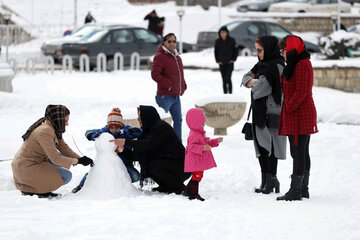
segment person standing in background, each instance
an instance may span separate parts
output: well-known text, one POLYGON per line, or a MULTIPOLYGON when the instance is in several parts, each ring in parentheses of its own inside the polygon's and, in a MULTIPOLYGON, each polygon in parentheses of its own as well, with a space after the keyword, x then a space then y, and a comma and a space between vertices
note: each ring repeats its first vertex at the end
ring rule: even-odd
POLYGON ((144 17, 144 20, 148 20, 149 22, 148 26, 148 30, 149 30, 157 34, 162 37, 164 24, 165 18, 166 17, 158 17, 158 16, 155 10, 154 10, 148 14, 144 17))
POLYGON ((232 84, 231 77, 234 67, 234 62, 236 61, 238 54, 238 49, 236 45, 236 42, 234 38, 230 37, 229 32, 226 26, 222 26, 218 32, 219 38, 215 42, 215 59, 219 66, 223 82, 223 90, 225 94, 229 93, 232 94, 232 84))
POLYGON ((182 61, 176 49, 176 37, 174 33, 169 33, 164 36, 162 44, 158 48, 157 53, 154 58, 153 64, 151 70, 152 79, 157 83, 157 94, 155 99, 159 107, 163 108, 167 113, 169 110, 173 121, 173 127, 180 141, 182 141, 182 117, 180 97, 185 91, 187 87, 184 77, 184 74, 182 61))
POLYGON ((92 16, 90 12, 89 11, 86 17, 85 18, 85 22, 84 20, 85 24, 93 22, 97 23, 96 22, 96 21, 94 17, 92 16))

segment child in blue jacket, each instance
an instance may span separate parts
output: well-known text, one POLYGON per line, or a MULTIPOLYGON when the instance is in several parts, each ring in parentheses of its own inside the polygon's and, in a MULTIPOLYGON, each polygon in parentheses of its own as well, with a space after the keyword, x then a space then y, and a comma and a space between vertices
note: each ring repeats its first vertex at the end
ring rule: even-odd
MULTIPOLYGON (((142 130, 139 128, 132 127, 128 125, 124 125, 122 116, 119 108, 113 108, 110 114, 108 114, 107 121, 107 125, 101 129, 86 130, 85 134, 86 138, 90 141, 95 141, 95 138, 99 136, 105 132, 109 133, 113 135, 115 139, 121 138, 126 139, 132 140, 141 136, 142 130)), ((132 181, 133 182, 137 182, 140 178, 140 174, 138 170, 134 168, 132 161, 133 161, 133 152, 129 146, 125 146, 123 151, 118 153, 118 155, 121 159, 126 167, 132 181)), ((82 179, 79 185, 72 190, 73 194, 74 193, 78 192, 83 186, 86 180, 88 174, 87 172, 82 179)))

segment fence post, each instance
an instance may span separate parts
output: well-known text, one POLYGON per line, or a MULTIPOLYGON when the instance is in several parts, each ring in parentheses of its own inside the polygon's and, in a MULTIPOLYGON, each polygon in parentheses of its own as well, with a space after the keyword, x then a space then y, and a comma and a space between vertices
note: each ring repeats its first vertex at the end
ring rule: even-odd
POLYGON ((244 48, 243 50, 242 48, 241 55, 242 56, 251 56, 251 50, 248 48, 244 48))
POLYGON ((11 58, 10 60, 9 58, 8 64, 10 65, 14 72, 14 75, 18 74, 17 73, 17 63, 15 59, 11 58))
POLYGON ((81 54, 79 60, 80 72, 84 72, 84 63, 85 65, 85 72, 89 72, 90 70, 89 56, 86 54, 81 54))
POLYGON ((97 72, 102 72, 106 71, 106 55, 103 53, 99 53, 97 56, 97 72))
POLYGON ((136 52, 135 52, 131 54, 130 65, 130 69, 133 70, 134 70, 135 60, 136 62, 136 66, 135 70, 139 70, 140 66, 140 54, 136 52))
POLYGON ((54 58, 51 56, 46 56, 45 59, 45 72, 48 73, 49 67, 50 64, 51 75, 52 74, 54 73, 54 58))
POLYGON ((124 59, 123 54, 121 52, 117 52, 116 54, 115 52, 114 59, 114 71, 119 71, 117 70, 123 71, 124 59))
POLYGON ((26 61, 26 73, 29 73, 29 67, 30 63, 32 65, 31 70, 32 74, 35 74, 35 59, 33 58, 28 58, 26 61))
POLYGON ((66 71, 68 65, 68 68, 70 74, 72 71, 72 67, 73 63, 72 62, 72 57, 71 59, 70 55, 65 55, 62 60, 62 66, 64 74, 66 71))

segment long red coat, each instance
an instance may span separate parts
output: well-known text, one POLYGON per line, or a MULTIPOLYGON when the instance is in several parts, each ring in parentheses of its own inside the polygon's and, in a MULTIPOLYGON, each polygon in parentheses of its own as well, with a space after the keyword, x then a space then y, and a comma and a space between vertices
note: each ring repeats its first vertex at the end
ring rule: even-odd
POLYGON ((284 96, 284 100, 282 108, 279 130, 279 135, 295 135, 295 145, 297 145, 298 135, 306 135, 318 132, 317 123, 317 115, 316 110, 312 96, 313 78, 313 71, 311 63, 309 59, 302 59, 297 64, 291 78, 287 82, 283 76, 281 76, 281 83, 284 96))
POLYGON ((171 53, 161 44, 158 48, 157 53, 154 58, 151 71, 151 75, 153 80, 157 82, 157 95, 173 95, 182 96, 186 88, 186 83, 184 77, 183 66, 182 61, 180 57, 176 51, 175 56, 171 53))

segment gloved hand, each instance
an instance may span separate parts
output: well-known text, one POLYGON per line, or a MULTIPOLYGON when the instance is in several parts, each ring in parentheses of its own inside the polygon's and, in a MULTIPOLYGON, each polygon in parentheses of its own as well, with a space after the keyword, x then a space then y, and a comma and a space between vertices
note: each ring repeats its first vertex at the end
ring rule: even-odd
POLYGON ((93 160, 87 157, 88 156, 84 156, 80 158, 78 158, 78 164, 81 164, 85 166, 90 165, 92 168, 94 165, 94 164, 93 160))

